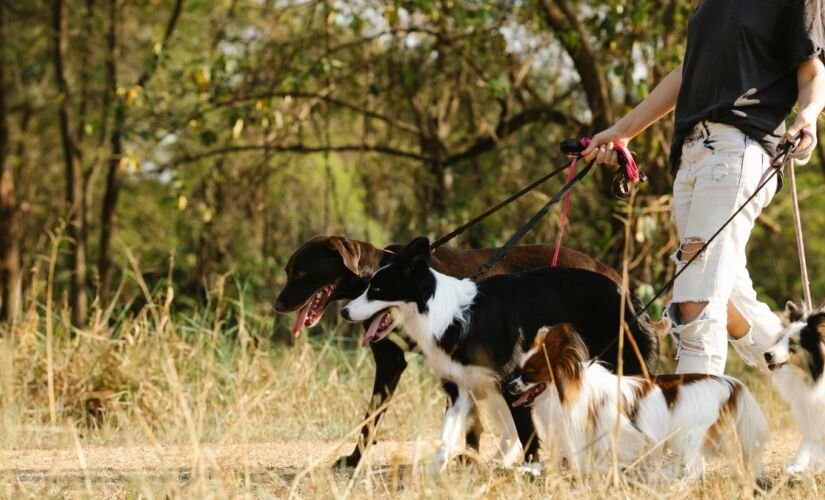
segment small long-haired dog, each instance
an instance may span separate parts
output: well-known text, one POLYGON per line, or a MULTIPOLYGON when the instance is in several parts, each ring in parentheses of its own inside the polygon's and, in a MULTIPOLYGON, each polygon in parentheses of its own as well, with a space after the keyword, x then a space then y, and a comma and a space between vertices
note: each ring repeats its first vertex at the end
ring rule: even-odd
POLYGON ((765 353, 765 359, 772 373, 772 381, 779 394, 789 405, 802 435, 802 441, 795 456, 787 467, 787 472, 793 474, 799 473, 806 469, 811 462, 816 470, 822 470, 825 466, 825 378, 822 371, 825 366, 825 309, 806 315, 794 304, 789 303, 786 310, 789 314, 790 324, 783 332, 777 344, 765 353))
MULTIPOLYGON (((648 379, 638 376, 625 376, 620 379, 598 363, 589 361, 587 348, 572 325, 563 324, 540 329, 530 350, 522 356, 520 375, 508 385, 510 392, 522 395, 514 404, 528 404, 534 400, 533 416, 542 446, 550 445, 557 459, 565 458, 575 471, 583 473, 590 462, 598 468, 605 468, 610 459, 618 421, 619 431, 615 449, 619 464, 628 466, 652 451, 647 457, 660 456, 661 448, 669 448, 682 458, 685 479, 697 479, 703 474, 703 455, 717 448, 719 439, 727 428, 734 427, 740 444, 744 464, 752 475, 761 476, 761 451, 768 435, 768 426, 758 405, 746 387, 739 381, 730 377, 699 374, 663 375, 648 379)), ((646 465, 655 463, 648 458, 646 465)))

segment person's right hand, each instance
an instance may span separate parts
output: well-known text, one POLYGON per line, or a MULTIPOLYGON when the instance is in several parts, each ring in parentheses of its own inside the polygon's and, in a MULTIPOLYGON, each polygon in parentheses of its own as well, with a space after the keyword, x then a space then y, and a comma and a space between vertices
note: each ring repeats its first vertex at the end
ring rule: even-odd
POLYGON ((615 125, 595 135, 592 139, 588 147, 583 151, 582 156, 589 161, 595 159, 597 163, 613 166, 618 166, 618 153, 613 149, 616 143, 626 146, 630 139, 620 132, 615 125))

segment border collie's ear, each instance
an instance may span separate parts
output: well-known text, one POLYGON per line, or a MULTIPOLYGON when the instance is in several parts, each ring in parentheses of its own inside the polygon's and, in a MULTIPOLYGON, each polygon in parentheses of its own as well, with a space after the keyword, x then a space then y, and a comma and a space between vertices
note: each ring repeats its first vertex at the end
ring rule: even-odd
POLYGON ((362 274, 359 269, 359 264, 361 256, 361 248, 353 241, 341 236, 330 236, 328 240, 330 247, 341 255, 345 267, 355 274, 359 276, 362 274))
POLYGON ((822 317, 821 314, 809 317, 809 327, 814 328, 818 335, 821 342, 825 342, 825 317, 822 317), (815 323, 816 324, 810 324, 815 323))
POLYGON ((792 301, 787 301, 785 308, 785 313, 789 321, 793 323, 802 320, 804 316, 804 312, 801 306, 798 305, 792 301))
POLYGON ((407 270, 410 271, 416 270, 429 265, 430 245, 428 238, 424 237, 417 237, 407 244, 401 252, 400 251, 399 257, 405 259, 407 264, 407 270))

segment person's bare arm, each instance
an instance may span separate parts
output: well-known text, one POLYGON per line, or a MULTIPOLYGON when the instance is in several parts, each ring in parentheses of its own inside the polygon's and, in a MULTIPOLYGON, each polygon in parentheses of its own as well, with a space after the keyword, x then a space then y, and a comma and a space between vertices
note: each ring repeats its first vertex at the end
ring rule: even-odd
MULTIPOLYGON (((825 107, 825 65, 820 57, 801 63, 797 70, 798 94, 799 111, 793 125, 787 130, 786 139, 790 139, 796 136, 799 132, 804 130, 808 132, 800 144, 799 150, 809 149, 815 142, 817 135, 817 119, 825 107)), ((797 161, 805 164, 811 156, 797 161)))
POLYGON ((613 143, 620 143, 625 145, 634 137, 674 109, 682 81, 682 66, 681 64, 664 78, 642 102, 610 128, 595 135, 592 139, 590 144, 583 154, 588 160, 595 158, 598 163, 617 165, 617 155, 613 148, 613 143))

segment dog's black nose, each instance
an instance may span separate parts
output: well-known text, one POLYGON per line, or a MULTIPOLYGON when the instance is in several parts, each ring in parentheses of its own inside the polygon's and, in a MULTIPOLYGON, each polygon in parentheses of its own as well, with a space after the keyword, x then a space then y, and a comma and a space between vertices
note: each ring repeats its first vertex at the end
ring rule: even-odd
POLYGON ((276 300, 273 307, 276 312, 280 312, 284 311, 285 307, 284 302, 279 299, 280 300, 276 300))
POLYGON ((347 307, 344 307, 341 311, 341 315, 344 319, 349 321, 350 319, 350 315, 349 311, 347 307))
POLYGON ((516 394, 519 392, 518 389, 518 385, 516 380, 512 380, 508 385, 508 391, 512 394, 516 394))
POLYGON ((770 363, 771 362, 773 358, 773 354, 770 352, 765 352, 764 354, 764 358, 766 362, 770 363))

